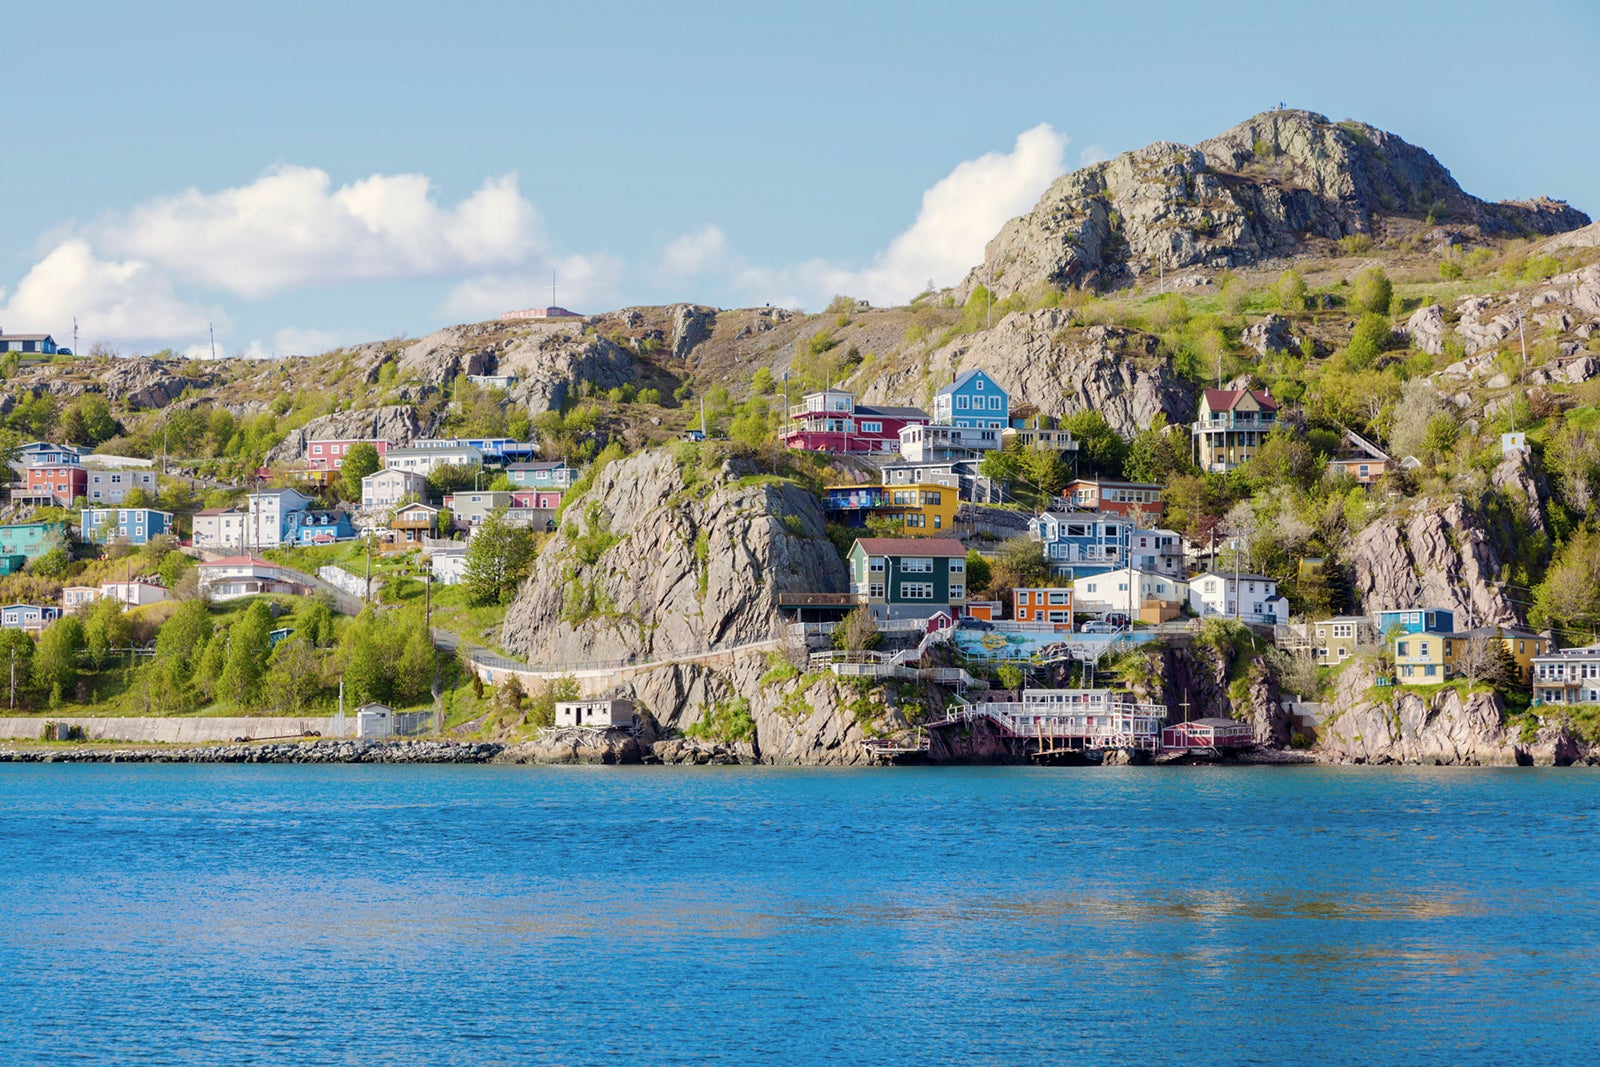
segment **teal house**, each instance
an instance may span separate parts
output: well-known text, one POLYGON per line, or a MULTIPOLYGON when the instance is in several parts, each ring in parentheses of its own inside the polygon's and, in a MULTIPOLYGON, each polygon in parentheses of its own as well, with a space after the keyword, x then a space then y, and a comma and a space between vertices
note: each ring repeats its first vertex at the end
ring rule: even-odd
POLYGON ((939 610, 955 613, 966 601, 965 563, 966 551, 959 540, 947 538, 860 538, 852 547, 849 559, 852 592, 869 605, 873 614, 880 618, 926 617, 939 610))
POLYGON ((942 425, 1001 430, 1010 426, 1009 395, 995 380, 982 370, 975 369, 964 372, 936 393, 934 399, 934 423, 942 425))
POLYGON ((69 531, 65 521, 53 521, 5 525, 0 527, 0 556, 22 556, 29 560, 34 559, 58 544, 66 543, 69 531))

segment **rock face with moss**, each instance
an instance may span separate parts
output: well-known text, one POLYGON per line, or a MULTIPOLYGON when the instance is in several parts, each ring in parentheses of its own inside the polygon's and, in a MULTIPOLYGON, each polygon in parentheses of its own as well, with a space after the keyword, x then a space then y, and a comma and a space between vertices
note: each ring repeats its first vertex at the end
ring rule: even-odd
POLYGON ((792 592, 844 592, 849 586, 835 546, 826 538, 819 503, 811 491, 780 479, 757 476, 742 462, 706 461, 710 453, 692 445, 652 450, 604 466, 589 489, 568 503, 560 526, 506 615, 505 644, 512 653, 536 665, 633 658, 646 661, 686 651, 763 641, 778 635, 778 596, 792 592))
POLYGON ((1156 338, 1146 333, 1103 325, 1074 329, 1072 313, 1060 307, 1008 314, 990 329, 954 340, 931 356, 925 369, 880 375, 864 396, 868 403, 928 403, 934 390, 968 369, 984 368, 1016 398, 1028 397, 1045 416, 1060 416, 1083 410, 1099 411, 1120 434, 1130 438, 1160 413, 1175 425, 1187 422, 1195 413, 1194 388, 1175 371, 1170 357, 1158 352, 1156 338))
POLYGON ((1196 147, 1161 141, 1056 179, 1031 213, 1010 221, 988 246, 984 262, 967 276, 964 293, 981 284, 1007 295, 1039 282, 1065 287, 1124 281, 1164 269, 1215 268, 1258 263, 1298 251, 1310 241, 1373 233, 1387 217, 1407 215, 1449 229, 1448 238, 1470 231, 1492 235, 1524 233, 1555 234, 1589 224, 1587 215, 1549 200, 1489 204, 1465 193, 1435 157, 1391 134, 1357 122, 1336 123, 1307 110, 1265 112, 1196 147))
POLYGON ((1488 691, 1465 694, 1455 686, 1440 687, 1436 690, 1378 689, 1372 671, 1358 663, 1344 669, 1339 675, 1332 699, 1324 704, 1318 747, 1319 756, 1336 763, 1414 763, 1460 765, 1509 765, 1531 761, 1502 723, 1503 706, 1498 695, 1488 691))
POLYGON ((1458 498, 1441 501, 1422 501, 1408 511, 1388 513, 1370 523, 1356 535, 1349 550, 1350 569, 1360 603, 1366 612, 1423 606, 1451 608, 1462 625, 1518 625, 1519 615, 1499 576, 1508 557, 1503 550, 1509 535, 1496 530, 1483 514, 1458 498))

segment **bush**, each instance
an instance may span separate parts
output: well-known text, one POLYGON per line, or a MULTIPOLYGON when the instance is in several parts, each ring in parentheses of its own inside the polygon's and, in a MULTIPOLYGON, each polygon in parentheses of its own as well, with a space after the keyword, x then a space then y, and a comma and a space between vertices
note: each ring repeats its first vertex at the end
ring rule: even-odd
POLYGON ((1358 274, 1353 284, 1350 303, 1353 307, 1366 312, 1381 314, 1386 314, 1390 309, 1393 293, 1392 284, 1381 267, 1372 266, 1358 274))
POLYGON ((1307 290, 1303 277, 1296 270, 1290 269, 1282 273, 1276 283, 1273 291, 1276 303, 1280 310, 1291 313, 1305 311, 1307 290))

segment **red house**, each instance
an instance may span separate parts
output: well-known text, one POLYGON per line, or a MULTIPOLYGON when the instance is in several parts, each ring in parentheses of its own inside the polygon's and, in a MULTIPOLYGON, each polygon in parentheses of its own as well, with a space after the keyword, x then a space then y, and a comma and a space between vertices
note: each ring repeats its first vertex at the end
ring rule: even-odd
POLYGON ((895 454, 900 450, 900 430, 907 426, 929 424, 930 418, 926 412, 914 407, 891 407, 858 405, 852 394, 839 390, 827 390, 806 395, 802 403, 789 408, 790 424, 784 438, 786 446, 792 449, 831 453, 864 453, 895 454))
POLYGON ((1163 487, 1155 484, 1080 477, 1064 487, 1062 495, 1072 507, 1089 511, 1114 513, 1125 517, 1136 511, 1142 512, 1148 522, 1158 522, 1164 517, 1163 487))
POLYGON ((553 510, 559 508, 563 493, 557 490, 513 490, 511 507, 519 509, 527 508, 532 509, 548 509, 553 510))
POLYGON ((11 491, 13 503, 41 506, 69 506, 73 500, 87 495, 87 474, 77 450, 69 446, 59 446, 40 441, 23 446, 19 451, 23 470, 20 484, 11 491))
POLYGON ((1249 747, 1254 743, 1254 731, 1250 722, 1218 717, 1209 717, 1170 725, 1162 730, 1162 748, 1182 750, 1214 750, 1249 747))
POLYGON ((306 459, 309 469, 319 471, 335 471, 339 469, 345 456, 353 445, 360 443, 366 443, 374 446, 380 458, 384 456, 391 445, 390 441, 379 439, 324 439, 307 442, 306 459))

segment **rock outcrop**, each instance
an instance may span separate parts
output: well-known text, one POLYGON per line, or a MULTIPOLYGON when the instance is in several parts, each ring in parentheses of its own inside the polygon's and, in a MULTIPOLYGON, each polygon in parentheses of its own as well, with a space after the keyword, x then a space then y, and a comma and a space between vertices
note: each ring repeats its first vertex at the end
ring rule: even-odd
POLYGON ((1349 564, 1360 605, 1368 613, 1423 604, 1454 609, 1463 625, 1518 625, 1520 616, 1500 580, 1503 562, 1483 516, 1459 498, 1442 501, 1424 500, 1408 512, 1391 512, 1371 522, 1357 534, 1349 550, 1349 564))
POLYGON ((1264 356, 1273 352, 1284 351, 1298 346, 1299 340, 1290 333, 1288 320, 1276 314, 1270 314, 1243 330, 1240 337, 1241 343, 1252 348, 1259 354, 1264 356))
POLYGON ((982 283, 1005 294, 1042 282, 1064 287, 1123 282, 1154 271, 1255 264, 1301 250, 1308 241, 1372 232, 1385 216, 1446 216, 1455 232, 1555 234, 1589 224, 1587 215, 1549 200, 1489 204, 1465 193, 1431 154, 1391 134, 1357 122, 1337 123, 1309 111, 1279 110, 1259 115, 1196 147, 1162 141, 1057 178, 1030 213, 1008 222, 987 248, 984 263, 968 274, 963 293, 982 283))
POLYGON ((101 387, 108 400, 120 401, 132 409, 156 408, 166 406, 179 398, 189 388, 204 389, 216 383, 215 375, 195 373, 190 363, 150 358, 131 358, 111 361, 100 378, 101 387))
POLYGON ((1520 750, 1502 723, 1502 704, 1497 694, 1482 691, 1464 695, 1455 687, 1443 687, 1432 693, 1405 689, 1376 690, 1373 672, 1358 663, 1345 668, 1338 677, 1333 699, 1325 703, 1318 743, 1319 756, 1333 763, 1410 763, 1456 765, 1509 765, 1532 762, 1532 756, 1520 750))
POLYGON ((608 338, 586 336, 569 327, 529 331, 511 341, 496 360, 495 373, 516 375, 518 380, 511 390, 512 399, 536 412, 560 409, 576 397, 579 384, 586 383, 599 390, 612 389, 634 381, 635 363, 633 355, 608 338))
POLYGON ((712 335, 716 321, 716 311, 708 307, 684 304, 675 306, 672 315, 671 347, 673 358, 679 360, 687 359, 694 348, 712 335))
POLYGON ((399 446, 427 433, 412 405, 394 405, 371 409, 339 412, 316 418, 288 434, 285 439, 267 453, 265 460, 268 465, 297 463, 304 459, 308 443, 313 440, 383 439, 399 446))
POLYGON ((1192 386, 1177 373, 1168 357, 1159 353, 1155 337, 1136 331, 1100 325, 1074 330, 1071 313, 1062 309, 1043 309, 1032 313, 1010 313, 986 332, 957 339, 931 355, 925 371, 908 370, 880 375, 865 392, 866 403, 926 404, 928 382, 944 383, 967 369, 984 368, 1015 397, 1029 397, 1044 415, 1059 416, 1082 410, 1099 411, 1120 434, 1130 438, 1160 413, 1173 423, 1186 423, 1196 410, 1192 386))
POLYGON ((506 648, 533 664, 552 664, 633 657, 649 659, 687 650, 765 640, 776 633, 778 595, 788 592, 840 592, 848 589, 844 568, 825 531, 817 497, 795 484, 763 479, 744 485, 740 477, 755 472, 731 461, 706 469, 694 448, 650 450, 604 467, 588 494, 568 504, 562 527, 541 554, 534 571, 509 610, 504 628, 506 648))

